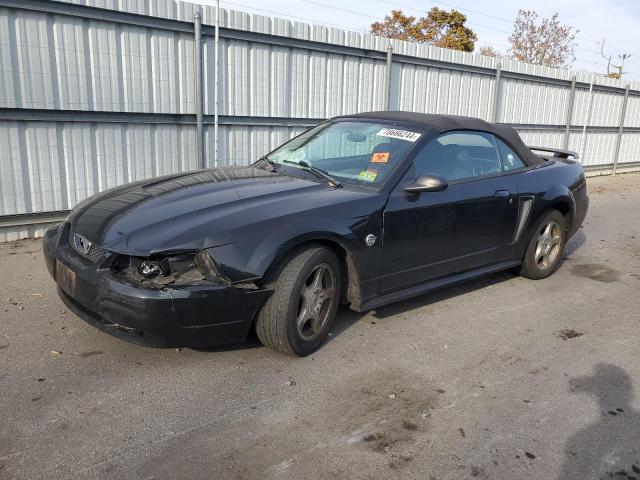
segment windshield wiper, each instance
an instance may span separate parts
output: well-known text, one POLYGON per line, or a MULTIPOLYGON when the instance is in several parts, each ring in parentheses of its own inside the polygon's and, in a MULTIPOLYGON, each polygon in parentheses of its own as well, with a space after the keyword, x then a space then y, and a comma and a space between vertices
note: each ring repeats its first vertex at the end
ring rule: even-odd
POLYGON ((266 154, 258 159, 258 161, 263 161, 267 163, 269 165, 273 167, 275 167, 277 164, 273 161, 267 158, 266 154))
POLYGON ((297 162, 288 160, 284 160, 283 163, 291 164, 300 166, 308 169, 312 172, 326 180, 336 188, 342 187, 342 183, 330 175, 325 171, 311 165, 307 162, 303 160, 297 162))
POLYGON ((265 155, 258 159, 258 162, 262 161, 266 163, 268 165, 264 168, 268 171, 278 173, 277 168, 278 164, 272 160, 271 160, 265 155))

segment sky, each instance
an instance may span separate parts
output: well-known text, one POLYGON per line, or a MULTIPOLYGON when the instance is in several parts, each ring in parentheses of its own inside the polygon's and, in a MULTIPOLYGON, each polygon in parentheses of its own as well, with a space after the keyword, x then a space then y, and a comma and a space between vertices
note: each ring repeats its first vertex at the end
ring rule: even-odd
MULTIPOLYGON (((337 27, 361 32, 368 31, 371 23, 380 20, 393 9, 402 9, 406 15, 422 16, 433 6, 449 10, 454 8, 467 15, 467 23, 478 35, 476 49, 484 45, 490 45, 500 52, 508 51, 508 39, 519 8, 537 11, 539 17, 550 17, 557 12, 561 23, 572 26, 579 30, 577 36, 576 61, 571 64, 571 70, 605 73, 607 61, 600 55, 600 45, 604 40, 604 52, 606 56, 612 55, 612 64, 619 64, 618 55, 625 53, 632 55, 625 63, 625 79, 640 81, 640 0, 453 0, 439 1, 405 0, 275 0, 263 1, 249 0, 220 0, 221 7, 269 16, 337 27)), ((195 3, 213 4, 215 0, 189 0, 195 3)))

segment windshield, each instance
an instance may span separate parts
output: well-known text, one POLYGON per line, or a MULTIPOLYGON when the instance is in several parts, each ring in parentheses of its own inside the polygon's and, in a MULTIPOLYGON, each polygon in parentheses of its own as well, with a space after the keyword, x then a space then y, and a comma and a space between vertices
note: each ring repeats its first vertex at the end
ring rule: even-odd
POLYGON ((403 159, 421 135, 416 129, 410 130, 380 123, 349 121, 337 121, 324 123, 298 136, 266 156, 268 160, 278 164, 305 163, 326 172, 333 177, 352 183, 375 186, 380 185, 391 172, 403 159))

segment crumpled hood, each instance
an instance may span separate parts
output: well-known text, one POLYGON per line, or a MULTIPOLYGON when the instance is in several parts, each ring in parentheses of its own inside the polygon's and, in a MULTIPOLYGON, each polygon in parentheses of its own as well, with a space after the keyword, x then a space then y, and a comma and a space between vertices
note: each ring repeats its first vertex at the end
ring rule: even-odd
POLYGON ((289 206, 299 203, 301 198, 310 198, 309 192, 330 193, 334 190, 325 183, 271 172, 251 167, 230 168, 206 170, 152 179, 115 188, 101 193, 84 201, 73 210, 69 220, 75 225, 75 231, 94 243, 108 250, 131 255, 146 255, 164 251, 182 251, 213 247, 233 242, 234 228, 256 216, 256 212, 271 210, 285 204, 289 206))

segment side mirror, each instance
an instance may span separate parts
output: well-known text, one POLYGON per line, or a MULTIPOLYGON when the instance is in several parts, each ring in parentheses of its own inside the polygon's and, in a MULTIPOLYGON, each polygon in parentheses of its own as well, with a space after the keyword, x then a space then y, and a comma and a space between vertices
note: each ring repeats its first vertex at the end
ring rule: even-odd
POLYGON ((448 182, 445 178, 435 175, 422 175, 417 178, 415 182, 407 186, 404 190, 409 193, 434 192, 444 191, 448 186, 448 182))

